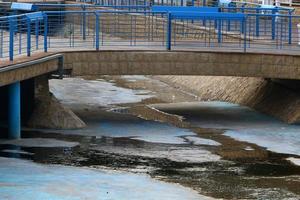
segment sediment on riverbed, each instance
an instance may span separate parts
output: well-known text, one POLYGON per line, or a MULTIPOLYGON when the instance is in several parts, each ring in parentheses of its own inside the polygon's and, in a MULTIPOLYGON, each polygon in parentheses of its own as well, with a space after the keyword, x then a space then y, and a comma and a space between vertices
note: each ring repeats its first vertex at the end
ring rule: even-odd
POLYGON ((295 89, 290 87, 286 84, 282 84, 269 79, 246 77, 225 77, 221 76, 217 77, 213 76, 152 76, 155 78, 196 95, 203 101, 224 101, 247 106, 252 108, 258 111, 275 117, 285 122, 292 124, 300 122, 300 93, 295 89))

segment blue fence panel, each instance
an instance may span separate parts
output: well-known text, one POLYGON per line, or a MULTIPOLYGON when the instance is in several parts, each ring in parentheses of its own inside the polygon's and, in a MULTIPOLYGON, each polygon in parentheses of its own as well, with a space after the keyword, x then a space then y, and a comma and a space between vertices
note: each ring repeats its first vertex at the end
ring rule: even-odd
MULTIPOLYGON (((252 14, 229 12, 194 12, 178 11, 178 7, 172 12, 159 9, 152 11, 122 11, 118 10, 78 11, 60 11, 38 12, 12 16, 0 17, 0 58, 7 58, 14 59, 16 55, 26 55, 30 56, 34 51, 48 51, 48 49, 55 51, 70 49, 80 50, 83 49, 96 50, 105 49, 107 46, 121 48, 130 48, 141 47, 159 49, 196 49, 207 48, 245 51, 249 49, 266 51, 273 50, 290 50, 288 51, 300 50, 299 45, 299 40, 300 16, 296 16, 291 14, 285 15, 276 13, 270 14, 263 14, 257 10, 252 14)), ((185 9, 193 10, 196 8, 182 8, 185 9)))

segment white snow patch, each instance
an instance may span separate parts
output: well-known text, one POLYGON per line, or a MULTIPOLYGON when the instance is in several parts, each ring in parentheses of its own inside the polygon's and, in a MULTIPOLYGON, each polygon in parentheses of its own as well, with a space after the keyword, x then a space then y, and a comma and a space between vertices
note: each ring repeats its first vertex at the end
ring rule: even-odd
POLYGON ((297 158, 291 157, 286 159, 288 160, 295 164, 296 165, 300 166, 300 158, 297 158))
POLYGON ((190 143, 191 142, 195 145, 205 145, 216 146, 220 146, 221 144, 213 140, 209 139, 202 138, 195 136, 187 136, 183 138, 187 139, 190 143))
POLYGON ((115 199, 130 200, 151 200, 155 199, 172 200, 208 200, 212 198, 197 194, 194 190, 189 189, 176 184, 165 183, 161 181, 155 180, 146 175, 134 174, 126 172, 120 172, 105 170, 99 170, 86 168, 59 166, 61 165, 44 165, 38 164, 28 161, 17 159, 0 157, 0 199, 25 199, 38 200, 42 199, 61 200, 81 199, 90 200, 115 199))
POLYGON ((139 102, 145 99, 152 97, 152 95, 148 94, 151 91, 141 90, 133 90, 125 88, 118 87, 114 85, 114 83, 96 80, 87 80, 80 78, 64 78, 63 80, 53 79, 49 81, 50 91, 64 104, 72 107, 77 105, 94 106, 105 106, 117 104, 128 103, 134 103, 139 102))

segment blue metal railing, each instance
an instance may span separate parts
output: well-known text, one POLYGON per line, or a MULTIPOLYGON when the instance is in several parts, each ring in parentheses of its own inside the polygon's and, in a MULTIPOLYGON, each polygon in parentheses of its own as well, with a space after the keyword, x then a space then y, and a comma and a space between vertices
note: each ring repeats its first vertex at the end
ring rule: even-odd
POLYGON ((230 12, 204 13, 201 14, 197 13, 190 14, 178 12, 174 13, 166 12, 141 11, 100 10, 94 11, 56 11, 36 12, 28 14, 0 17, 0 58, 8 58, 12 61, 16 55, 25 55, 29 56, 36 51, 50 51, 91 49, 98 50, 115 46, 119 48, 124 47, 128 48, 141 46, 141 47, 170 50, 175 49, 192 49, 207 48, 245 51, 262 49, 266 51, 283 50, 300 50, 299 44, 299 35, 297 25, 300 21, 300 16, 289 14, 264 14, 260 12, 256 13, 234 13, 230 12))

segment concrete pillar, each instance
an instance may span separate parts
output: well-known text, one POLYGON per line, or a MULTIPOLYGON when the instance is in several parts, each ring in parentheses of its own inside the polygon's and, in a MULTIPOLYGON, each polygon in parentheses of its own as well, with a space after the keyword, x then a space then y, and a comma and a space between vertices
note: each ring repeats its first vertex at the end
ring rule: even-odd
POLYGON ((8 86, 8 138, 11 139, 19 139, 21 136, 21 109, 20 102, 21 104, 20 93, 20 82, 16 82, 8 86))

